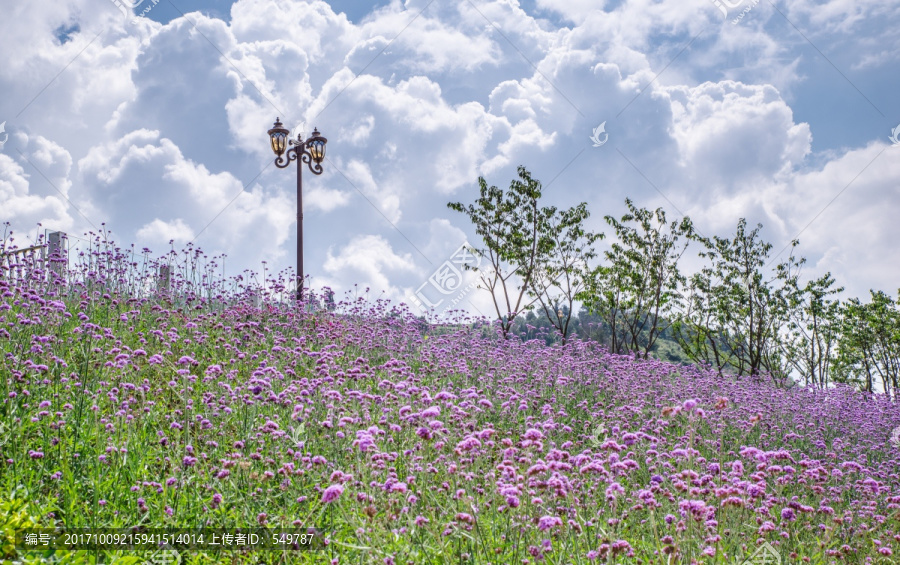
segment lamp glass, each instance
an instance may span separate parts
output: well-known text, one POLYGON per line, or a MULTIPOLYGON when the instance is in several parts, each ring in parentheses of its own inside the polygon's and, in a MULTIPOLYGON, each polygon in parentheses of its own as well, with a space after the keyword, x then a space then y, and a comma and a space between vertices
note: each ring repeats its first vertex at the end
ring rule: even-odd
POLYGON ((317 129, 315 129, 310 139, 308 140, 307 145, 312 158, 318 164, 320 164, 324 158, 325 154, 325 146, 328 140, 321 136, 317 129))
POLYGON ((324 158, 325 152, 325 143, 320 140, 314 140, 310 145, 310 152, 312 156, 316 163, 321 163, 324 158))
POLYGON ((286 146, 286 135, 279 132, 270 134, 271 141, 271 145, 273 150, 276 155, 281 156, 285 152, 286 146))
POLYGON ((277 118, 273 128, 268 131, 273 152, 279 157, 283 155, 286 149, 287 143, 287 137, 290 131, 282 126, 284 125, 279 121, 281 120, 277 118))

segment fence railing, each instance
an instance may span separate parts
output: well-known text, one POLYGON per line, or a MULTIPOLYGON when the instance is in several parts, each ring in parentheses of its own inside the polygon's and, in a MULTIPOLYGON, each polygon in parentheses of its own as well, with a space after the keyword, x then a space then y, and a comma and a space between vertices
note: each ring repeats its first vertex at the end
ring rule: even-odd
MULTIPOLYGON (((281 289, 276 292, 262 288, 246 288, 242 291, 208 288, 191 279, 179 278, 173 265, 154 262, 136 278, 130 275, 123 280, 115 258, 111 261, 92 251, 78 253, 67 247, 68 237, 64 232, 51 232, 41 244, 19 249, 5 249, 0 244, 0 278, 15 287, 65 294, 72 292, 127 292, 135 298, 152 296, 169 301, 176 307, 194 308, 204 302, 215 308, 242 303, 258 308, 265 303, 277 307, 292 307, 294 300, 285 300, 285 296, 293 296, 296 291, 281 289), (70 268, 70 254, 75 262, 70 268)), ((305 298, 306 310, 336 310, 334 292, 327 290, 319 297, 312 290, 305 298)), ((138 263, 125 263, 132 266, 138 263)))
POLYGON ((65 234, 61 232, 54 232, 49 234, 48 243, 24 248, 0 252, 0 278, 19 284, 52 282, 60 278, 65 278, 67 271, 67 254, 64 246, 65 234))

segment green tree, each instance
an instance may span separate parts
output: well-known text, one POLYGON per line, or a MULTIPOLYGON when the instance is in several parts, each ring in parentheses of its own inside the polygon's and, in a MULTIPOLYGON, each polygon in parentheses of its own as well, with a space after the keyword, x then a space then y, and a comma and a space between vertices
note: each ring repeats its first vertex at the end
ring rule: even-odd
POLYGON ((550 324, 560 334, 563 345, 567 342, 574 311, 573 305, 577 295, 585 288, 590 268, 587 262, 597 257, 593 245, 597 240, 602 239, 603 234, 594 234, 584 230, 583 223, 589 216, 586 203, 582 203, 577 206, 558 213, 555 208, 546 209, 548 218, 546 235, 552 244, 550 251, 539 263, 531 282, 530 295, 536 299, 550 324))
POLYGON ((708 264, 690 278, 686 297, 673 329, 676 338, 687 356, 697 363, 710 363, 722 374, 728 367, 739 374, 757 376, 766 371, 778 382, 785 383, 789 369, 779 343, 781 329, 789 322, 791 301, 803 259, 795 260, 793 250, 800 242, 793 240, 791 257, 776 266, 774 275, 767 280, 763 273, 772 245, 759 239, 758 234, 761 224, 747 234, 745 219, 740 218, 734 239, 696 236, 705 248, 698 256, 708 260, 708 264))
POLYGON ((839 350, 838 361, 836 365, 836 381, 860 385, 865 392, 874 392, 875 378, 880 379, 883 390, 889 397, 896 397, 900 379, 900 313, 897 302, 883 291, 870 291, 871 302, 865 305, 855 298, 846 301, 842 310, 841 333, 838 346, 839 350))
POLYGON ((553 248, 553 240, 548 236, 549 210, 539 208, 538 203, 542 195, 540 182, 532 178, 523 165, 517 168, 519 178, 511 181, 509 190, 505 191, 495 186, 488 186, 483 176, 478 179, 480 195, 474 204, 448 203, 448 208, 466 214, 483 240, 484 247, 473 249, 477 254, 488 259, 489 265, 485 267, 464 267, 478 272, 481 283, 479 287, 490 291, 503 336, 507 336, 517 315, 521 312, 530 308, 534 301, 526 304, 526 297, 536 271, 553 248))
POLYGON ((631 352, 646 359, 661 334, 670 326, 671 312, 679 297, 679 286, 686 280, 678 268, 678 261, 685 251, 693 234, 692 222, 688 217, 667 224, 665 213, 662 208, 652 211, 637 208, 629 198, 625 200, 628 212, 619 220, 607 215, 604 220, 615 230, 618 240, 604 254, 608 264, 596 267, 588 281, 587 287, 579 296, 589 310, 602 316, 609 329, 610 351, 616 353, 631 352), (683 236, 684 242, 678 243, 683 236))
POLYGON ((837 358, 837 346, 841 331, 840 324, 841 304, 839 300, 828 300, 829 296, 843 292, 843 287, 833 288, 835 281, 830 272, 817 279, 809 281, 805 287, 793 289, 790 307, 791 319, 788 325, 788 333, 783 339, 784 358, 803 380, 805 385, 821 388, 827 388, 832 367, 837 358))

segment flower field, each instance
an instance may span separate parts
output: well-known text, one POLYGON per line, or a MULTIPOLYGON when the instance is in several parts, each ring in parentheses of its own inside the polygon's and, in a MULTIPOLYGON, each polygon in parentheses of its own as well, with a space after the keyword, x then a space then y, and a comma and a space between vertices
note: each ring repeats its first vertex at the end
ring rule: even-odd
POLYGON ((900 554, 900 450, 888 441, 900 418, 896 403, 846 390, 775 389, 764 382, 722 379, 703 369, 608 355, 597 344, 575 341, 565 346, 516 342, 469 330, 442 333, 383 301, 345 300, 333 312, 242 302, 179 312, 165 301, 86 290, 57 297, 52 289, 31 290, 0 280, 0 425, 0 519, 4 524, 3 557, 24 562, 145 562, 146 556, 129 551, 28 552, 12 544, 15 527, 240 527, 317 528, 323 548, 295 553, 182 551, 183 563, 443 564, 742 563, 767 543, 785 563, 894 563, 900 554))

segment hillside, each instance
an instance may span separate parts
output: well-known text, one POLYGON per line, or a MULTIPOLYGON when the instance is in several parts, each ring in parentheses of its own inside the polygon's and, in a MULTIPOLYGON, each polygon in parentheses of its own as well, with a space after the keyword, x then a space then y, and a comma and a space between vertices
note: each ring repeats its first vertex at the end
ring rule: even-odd
MULTIPOLYGON (((316 529, 313 549, 289 553, 289 563, 405 564, 472 563, 661 563, 739 563, 767 543, 787 563, 888 563, 900 548, 898 450, 888 444, 892 429, 900 424, 900 408, 888 401, 840 388, 826 391, 774 389, 762 383, 722 378, 690 366, 606 354, 596 343, 576 340, 565 346, 504 341, 467 330, 435 336, 410 316, 381 302, 340 303, 334 313, 237 304, 184 316, 154 302, 98 294, 66 298, 14 288, 0 280, 0 350, 4 363, 0 419, 5 427, 0 478, 3 520, 69 528, 127 526, 316 529)), ((270 552, 219 553, 181 550, 184 563, 270 562, 270 552)), ((12 545, 11 526, 7 526, 6 559, 36 558, 37 552, 12 545)), ((122 550, 106 556, 135 556, 136 550, 122 550)))

